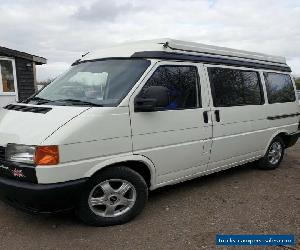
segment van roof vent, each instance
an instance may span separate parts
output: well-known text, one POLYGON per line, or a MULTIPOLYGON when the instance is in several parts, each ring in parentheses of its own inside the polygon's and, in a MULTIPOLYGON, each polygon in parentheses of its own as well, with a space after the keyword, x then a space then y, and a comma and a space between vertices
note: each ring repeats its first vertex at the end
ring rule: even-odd
POLYGON ((40 113, 44 114, 50 111, 51 109, 52 108, 44 107, 28 106, 22 105, 18 105, 10 104, 6 106, 5 105, 4 109, 11 110, 19 111, 23 112, 27 112, 40 113))

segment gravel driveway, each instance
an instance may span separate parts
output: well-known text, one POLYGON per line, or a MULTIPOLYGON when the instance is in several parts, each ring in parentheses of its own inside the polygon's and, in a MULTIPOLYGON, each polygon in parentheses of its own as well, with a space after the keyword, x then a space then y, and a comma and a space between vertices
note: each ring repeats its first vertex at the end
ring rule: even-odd
MULTIPOLYGON (((176 185, 159 189, 150 194, 149 201, 143 213, 133 221, 124 225, 106 228, 95 228, 86 226, 79 222, 72 213, 61 215, 28 215, 14 209, 0 202, 0 249, 131 249, 230 249, 215 247, 215 234, 220 233, 227 234, 231 233, 240 234, 295 234, 299 240, 300 234, 300 143, 287 151, 284 159, 280 168, 273 171, 265 171, 254 169, 251 164, 239 167, 176 185)), ((270 247, 265 249, 289 249, 280 247, 270 247)), ((242 248, 234 247, 233 249, 251 249, 247 246, 242 248)), ((254 246, 252 249, 263 249, 254 246)))

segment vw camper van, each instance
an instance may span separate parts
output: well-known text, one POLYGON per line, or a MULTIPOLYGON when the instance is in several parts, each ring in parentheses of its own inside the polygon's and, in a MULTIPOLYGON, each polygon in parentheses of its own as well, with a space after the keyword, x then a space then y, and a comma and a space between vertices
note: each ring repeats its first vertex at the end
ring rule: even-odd
POLYGON ((140 213, 146 204, 148 191, 250 162, 262 169, 271 170, 280 166, 286 148, 296 143, 299 135, 299 105, 290 68, 283 57, 269 55, 170 39, 160 39, 126 44, 88 54, 75 62, 69 70, 39 92, 25 101, 4 106, 0 112, 0 190, 2 198, 9 203, 24 210, 34 212, 55 212, 73 208, 78 216, 88 225, 105 226, 125 223, 140 213))

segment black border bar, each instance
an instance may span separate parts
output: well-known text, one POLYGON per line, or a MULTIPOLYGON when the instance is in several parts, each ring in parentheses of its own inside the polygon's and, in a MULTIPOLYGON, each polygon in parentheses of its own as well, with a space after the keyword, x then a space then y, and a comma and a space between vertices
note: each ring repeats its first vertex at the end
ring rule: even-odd
POLYGON ((159 51, 143 51, 141 52, 136 52, 130 57, 135 58, 151 58, 156 59, 173 60, 186 61, 199 62, 215 64, 220 64, 232 66, 243 67, 247 67, 251 68, 260 69, 275 70, 285 72, 292 72, 289 66, 285 64, 279 65, 275 65, 259 63, 251 61, 246 61, 230 59, 228 58, 214 57, 199 55, 194 55, 178 53, 159 51))
POLYGON ((282 119, 290 117, 300 116, 300 113, 293 113, 291 114, 286 114, 275 116, 268 116, 267 119, 269 120, 273 120, 282 119))

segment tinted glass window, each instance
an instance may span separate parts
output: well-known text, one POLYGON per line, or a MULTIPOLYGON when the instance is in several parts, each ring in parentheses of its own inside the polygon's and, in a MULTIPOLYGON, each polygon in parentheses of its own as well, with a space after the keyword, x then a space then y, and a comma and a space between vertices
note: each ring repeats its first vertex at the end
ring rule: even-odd
POLYGON ((240 106, 245 105, 259 105, 263 103, 263 93, 262 91, 258 72, 233 69, 212 67, 209 67, 208 70, 210 80, 213 94, 214 103, 214 107, 240 106))
POLYGON ((200 107, 201 106, 200 95, 199 79, 196 67, 192 66, 159 66, 147 82, 143 88, 141 92, 141 97, 146 92, 149 87, 154 86, 159 86, 167 88, 169 93, 169 102, 166 106, 161 108, 170 109, 184 109, 200 107))
POLYGON ((293 85, 290 76, 285 74, 271 73, 264 73, 266 85, 268 99, 270 104, 274 103, 278 103, 291 102, 295 101, 295 93, 293 85))

